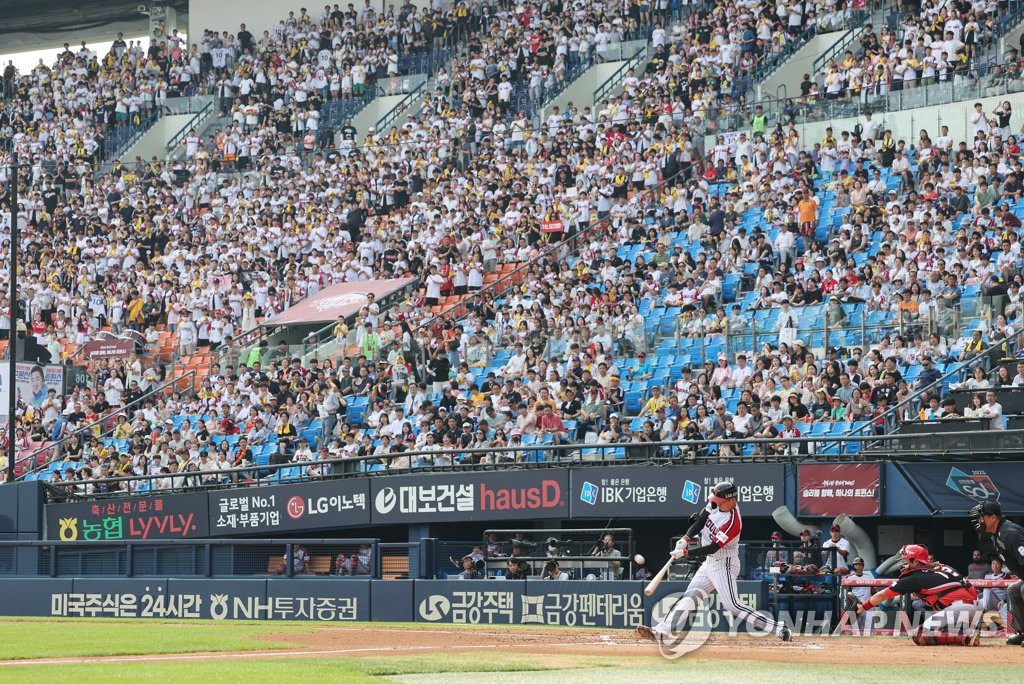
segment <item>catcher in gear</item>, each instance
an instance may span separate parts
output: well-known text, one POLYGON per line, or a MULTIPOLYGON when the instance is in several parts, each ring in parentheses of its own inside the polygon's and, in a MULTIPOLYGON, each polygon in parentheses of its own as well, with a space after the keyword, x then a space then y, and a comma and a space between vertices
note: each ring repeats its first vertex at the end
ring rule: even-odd
POLYGON ((907 594, 914 594, 934 612, 928 617, 912 638, 915 644, 923 646, 944 645, 972 646, 977 644, 980 633, 979 622, 983 612, 978 600, 978 592, 968 581, 951 568, 928 560, 929 552, 924 546, 912 544, 902 547, 900 554, 905 561, 902 573, 892 585, 874 594, 856 608, 858 617, 885 601, 907 594))
POLYGON ((1003 561, 1006 568, 1014 575, 1020 579, 1007 587, 1007 599, 1013 619, 1013 628, 1015 632, 1005 642, 1010 645, 1024 645, 1024 587, 1024 528, 1004 518, 999 502, 986 502, 975 505, 970 512, 970 518, 983 546, 991 547, 1003 561))

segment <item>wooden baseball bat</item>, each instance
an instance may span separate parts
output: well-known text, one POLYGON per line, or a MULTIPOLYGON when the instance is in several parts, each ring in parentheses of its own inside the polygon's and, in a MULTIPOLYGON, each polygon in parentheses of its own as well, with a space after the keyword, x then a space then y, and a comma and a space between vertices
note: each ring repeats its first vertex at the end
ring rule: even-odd
POLYGON ((670 557, 668 561, 665 564, 646 586, 643 593, 647 596, 652 596, 655 591, 667 574, 670 567, 674 561, 674 559, 670 557))

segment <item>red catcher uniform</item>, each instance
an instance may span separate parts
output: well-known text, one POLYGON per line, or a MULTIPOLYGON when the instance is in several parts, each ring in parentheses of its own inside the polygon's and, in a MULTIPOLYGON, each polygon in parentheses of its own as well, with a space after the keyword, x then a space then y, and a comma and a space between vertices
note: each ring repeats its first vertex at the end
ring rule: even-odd
POLYGON ((905 570, 891 586, 883 590, 886 598, 891 599, 906 594, 913 594, 921 599, 934 612, 922 625, 924 632, 943 633, 964 632, 974 628, 977 620, 983 612, 978 602, 978 591, 955 570, 947 566, 937 563, 931 566, 921 566, 911 570, 905 570))

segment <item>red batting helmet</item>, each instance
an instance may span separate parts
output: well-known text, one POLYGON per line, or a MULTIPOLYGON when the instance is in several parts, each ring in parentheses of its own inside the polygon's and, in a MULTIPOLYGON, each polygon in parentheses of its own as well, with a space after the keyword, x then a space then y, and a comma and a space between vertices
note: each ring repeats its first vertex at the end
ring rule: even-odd
POLYGON ((900 554, 906 561, 915 560, 927 564, 929 561, 929 552, 925 546, 914 544, 909 544, 902 547, 900 554))

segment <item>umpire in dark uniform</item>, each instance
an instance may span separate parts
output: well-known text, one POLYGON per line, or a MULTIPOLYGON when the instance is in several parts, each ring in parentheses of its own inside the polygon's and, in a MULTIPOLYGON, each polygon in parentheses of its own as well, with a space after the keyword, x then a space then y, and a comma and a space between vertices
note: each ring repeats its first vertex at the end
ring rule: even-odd
MULTIPOLYGON (((984 546, 993 545, 996 554, 1000 555, 1010 572, 1020 578, 1024 578, 1024 528, 1004 518, 998 502, 977 503, 970 511, 970 519, 984 546)), ((1007 600, 1013 616, 1013 625, 1016 633, 1007 638, 1008 645, 1024 645, 1024 597, 1021 592, 1024 588, 1024 579, 1020 579, 1007 587, 1007 600)))

